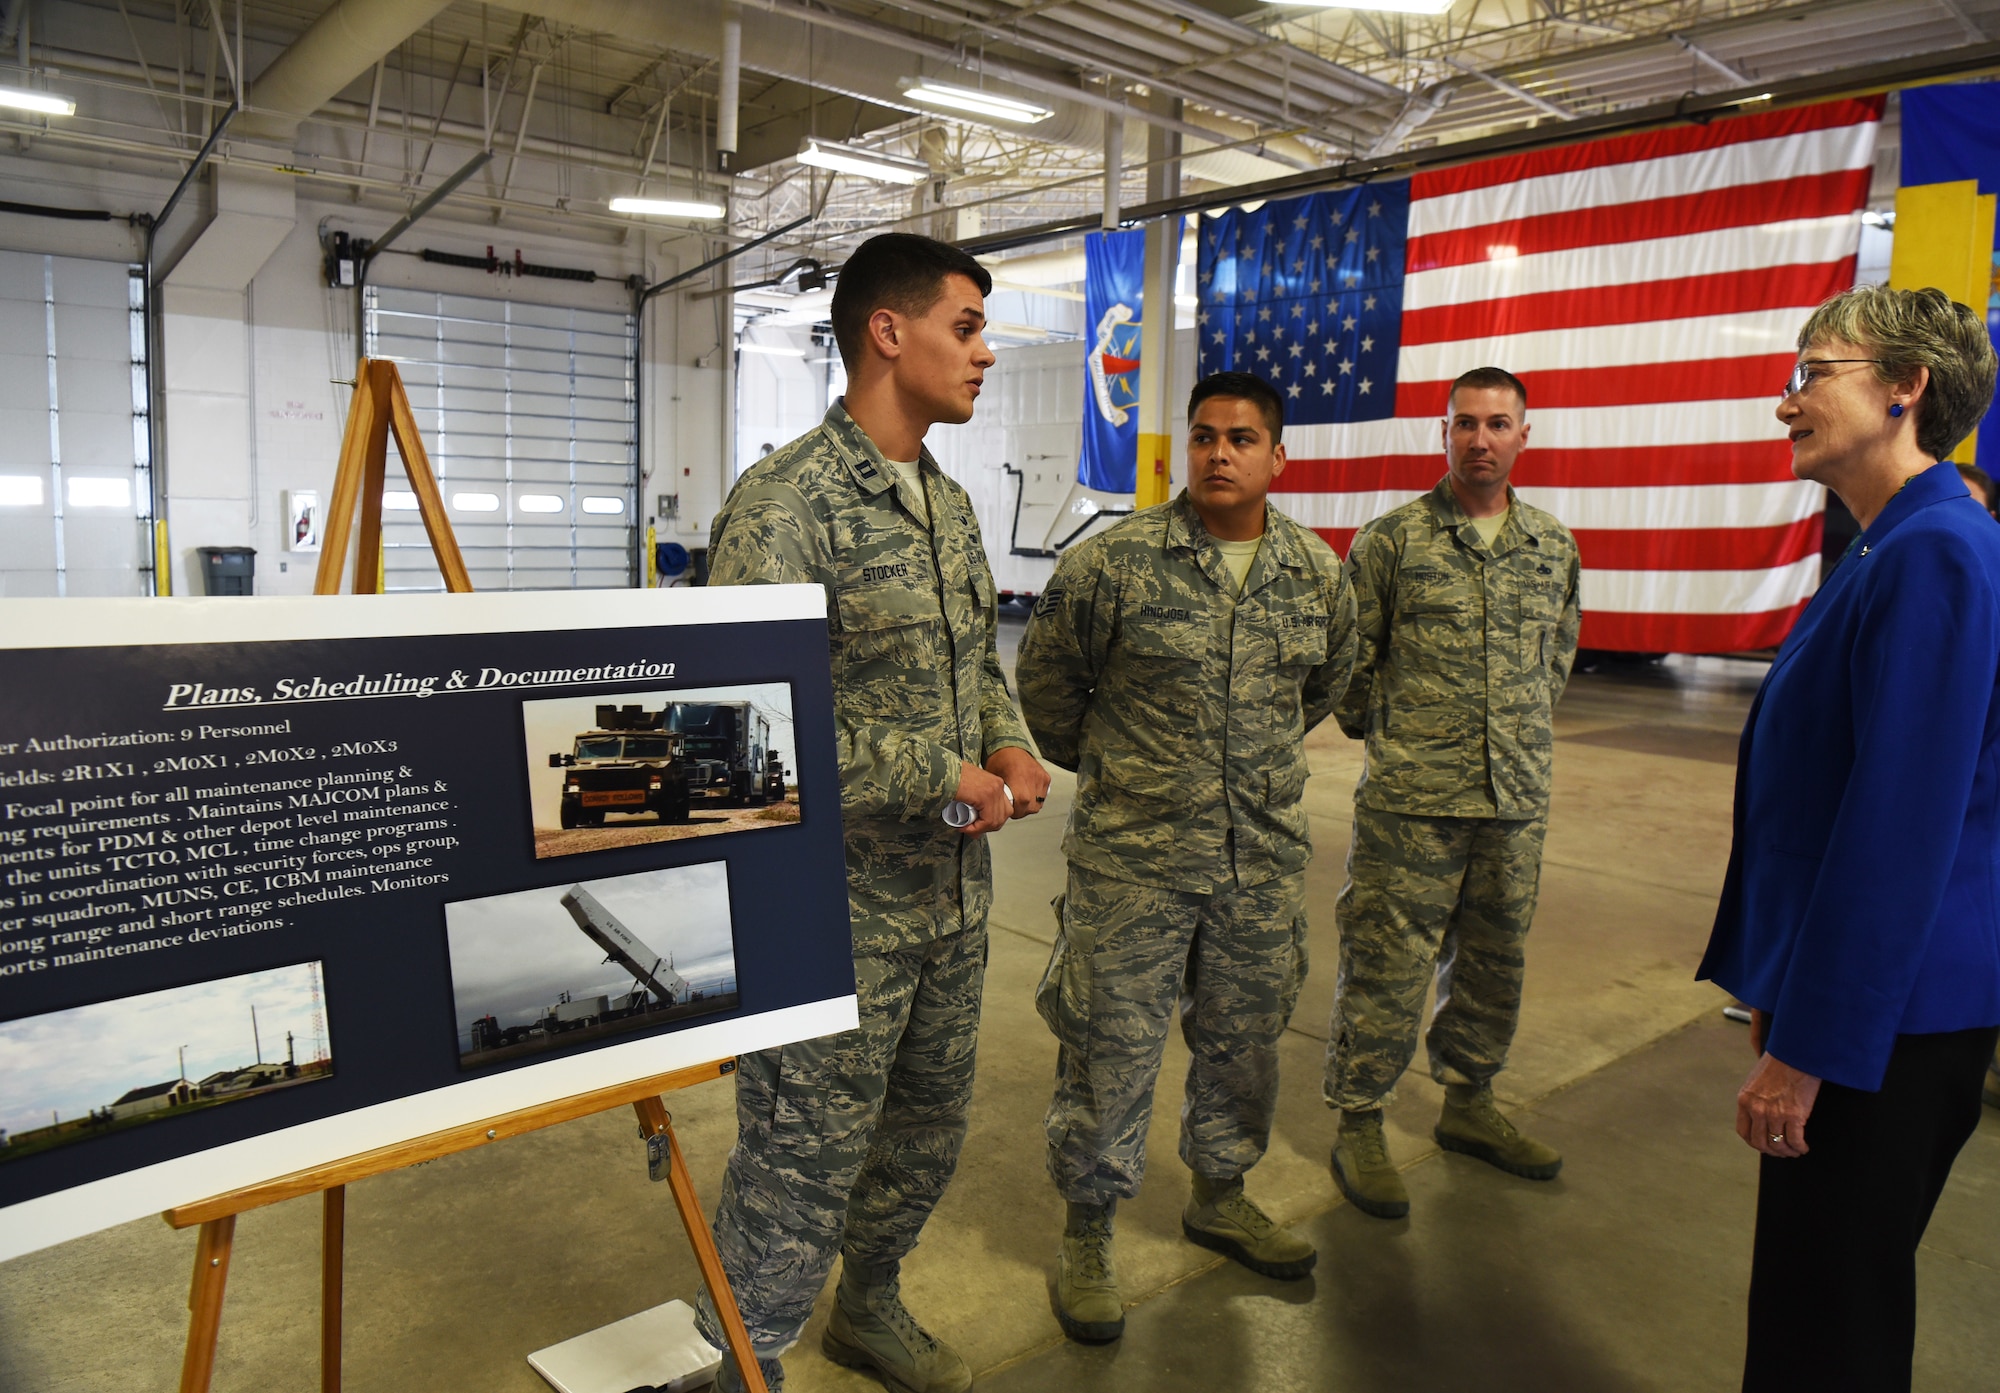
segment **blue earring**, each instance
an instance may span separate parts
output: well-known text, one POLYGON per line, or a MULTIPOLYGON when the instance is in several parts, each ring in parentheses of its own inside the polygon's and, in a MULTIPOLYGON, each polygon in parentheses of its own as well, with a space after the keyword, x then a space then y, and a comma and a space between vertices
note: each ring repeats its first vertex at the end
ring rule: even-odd
POLYGON ((1889 409, 1889 415, 1893 418, 1900 418, 1904 413, 1905 407, 1900 403, 1893 403, 1889 409))

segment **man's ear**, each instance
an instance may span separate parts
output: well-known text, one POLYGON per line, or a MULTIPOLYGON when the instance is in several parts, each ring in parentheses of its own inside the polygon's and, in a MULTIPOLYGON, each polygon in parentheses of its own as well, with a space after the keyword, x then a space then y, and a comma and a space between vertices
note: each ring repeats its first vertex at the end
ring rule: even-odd
POLYGON ((1285 447, 1280 443, 1274 447, 1273 456, 1272 478, 1274 482, 1284 472, 1287 462, 1285 447))
POLYGON ((892 359, 900 356, 902 346, 900 341, 901 329, 898 316, 887 308, 876 310, 867 321, 867 338, 876 351, 885 358, 892 359))
POLYGON ((1528 423, 1523 422, 1520 432, 1520 436, 1523 449, 1528 443, 1531 427, 1528 423))

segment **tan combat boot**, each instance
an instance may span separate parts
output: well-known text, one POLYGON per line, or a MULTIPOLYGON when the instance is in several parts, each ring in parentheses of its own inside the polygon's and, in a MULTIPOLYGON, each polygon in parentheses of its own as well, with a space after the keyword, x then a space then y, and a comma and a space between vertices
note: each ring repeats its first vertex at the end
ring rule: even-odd
POLYGON ((893 1393, 965 1393, 972 1385, 972 1375, 961 1357, 922 1328, 901 1302, 897 1264, 870 1266, 845 1261, 833 1311, 822 1340, 822 1351, 832 1362, 876 1374, 893 1393))
POLYGON ((1552 1147, 1523 1135, 1499 1112, 1489 1085, 1455 1085, 1446 1085, 1446 1101, 1433 1135, 1443 1149, 1470 1155, 1511 1174, 1534 1180, 1552 1180, 1562 1169, 1562 1156, 1552 1147))
POLYGON ((1316 1264, 1317 1252, 1307 1240, 1273 1222, 1246 1196, 1241 1177, 1226 1181, 1211 1180, 1197 1173, 1193 1177, 1193 1195, 1183 1214, 1183 1232, 1191 1242, 1221 1253, 1263 1276, 1294 1281, 1307 1275, 1316 1264))
POLYGON ((1344 1196, 1361 1212, 1381 1219, 1403 1219, 1409 1212, 1409 1192, 1388 1153, 1380 1109, 1343 1113, 1340 1132, 1331 1157, 1332 1174, 1344 1196))
POLYGON ((1099 1205, 1070 1202, 1062 1243, 1055 1292, 1055 1313, 1067 1337, 1083 1343, 1106 1343, 1120 1338, 1124 1330, 1124 1310, 1118 1289, 1112 1253, 1112 1204, 1099 1205))

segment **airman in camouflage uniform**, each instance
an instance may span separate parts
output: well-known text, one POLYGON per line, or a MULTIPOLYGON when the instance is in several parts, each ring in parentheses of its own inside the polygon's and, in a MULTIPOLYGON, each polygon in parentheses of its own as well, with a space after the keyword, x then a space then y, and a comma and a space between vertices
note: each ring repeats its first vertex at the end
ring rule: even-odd
MULTIPOLYGON (((844 1258, 840 1297, 823 1346, 831 1359, 877 1371, 913 1393, 969 1387, 964 1362, 915 1323, 900 1302, 897 1272, 953 1173, 966 1129, 992 892, 990 851, 982 832, 1008 816, 997 779, 973 828, 956 830, 941 819, 948 802, 969 797, 969 766, 1003 770, 1021 816, 1038 808, 1048 785, 1006 691, 995 642, 996 596, 969 497, 921 450, 915 468, 897 467, 837 401, 819 427, 759 462, 738 483, 712 524, 710 584, 814 582, 826 589, 859 1026, 843 1033, 742 1057, 737 1076, 738 1137, 726 1170, 716 1223, 717 1247, 767 1378, 783 1381, 776 1356, 796 1340, 838 1252, 844 1258)), ((706 1338, 721 1346, 721 1328, 706 1292, 697 1311, 706 1338)), ((925 238, 879 240, 948 253, 925 238)))
POLYGON ((1383 1218, 1407 1213, 1407 1194, 1386 1153, 1380 1111, 1413 1056, 1426 986, 1435 971, 1439 1004, 1426 1038, 1432 1073, 1448 1090, 1439 1143, 1532 1178, 1553 1177, 1561 1163, 1554 1150, 1519 1135, 1493 1107, 1489 1083, 1503 1066, 1518 1018, 1527 935, 1535 907, 1552 769, 1552 711, 1572 668, 1579 631, 1579 555, 1573 537, 1555 518, 1518 500, 1505 478, 1526 438, 1525 393, 1513 377, 1485 368, 1459 380, 1445 434, 1451 470, 1429 494, 1365 525, 1354 539, 1346 565, 1358 604, 1360 645, 1353 683, 1337 713, 1343 731, 1366 744, 1345 887, 1339 900, 1340 964, 1326 1060, 1325 1099, 1343 1114, 1342 1141, 1333 1156, 1334 1177, 1357 1207, 1383 1218), (1474 520, 1458 492, 1465 473, 1505 515, 1474 520))
MULTIPOLYGON (((1155 1083, 1175 1006, 1191 1053, 1179 1154, 1195 1175, 1195 1199, 1183 1221, 1186 1236, 1274 1277, 1303 1277, 1315 1260, 1310 1244, 1276 1227, 1242 1195, 1242 1177, 1266 1151, 1276 1099, 1279 1044, 1307 969, 1303 875, 1311 850, 1301 798, 1307 775, 1303 736, 1335 708, 1353 662, 1353 601, 1331 548, 1263 502, 1268 480, 1245 500, 1255 556, 1236 574, 1189 491, 1070 548, 1033 612, 1017 660, 1022 709, 1044 757, 1078 775, 1064 849, 1070 863, 1056 946, 1036 999, 1059 1044, 1056 1090, 1047 1116, 1048 1170, 1070 1209, 1056 1313, 1074 1339, 1104 1341, 1122 1333, 1122 1313, 1109 1267, 1109 1223, 1114 1202, 1138 1192, 1155 1083)), ((1223 428, 1208 417, 1238 407, 1247 430, 1263 426, 1260 400, 1202 393, 1218 380, 1240 392, 1267 385, 1227 373, 1196 387, 1190 445, 1192 488, 1204 486, 1194 456, 1223 428)))

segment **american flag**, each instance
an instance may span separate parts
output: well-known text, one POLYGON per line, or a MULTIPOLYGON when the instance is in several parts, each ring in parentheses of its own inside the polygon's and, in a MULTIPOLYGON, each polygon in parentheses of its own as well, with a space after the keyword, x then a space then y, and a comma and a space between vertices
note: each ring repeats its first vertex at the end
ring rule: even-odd
POLYGON ((1197 326, 1202 374, 1233 367, 1265 375, 1286 396, 1288 467, 1271 501, 1345 553, 1356 528, 1433 486, 1445 471, 1439 427, 1451 379, 1469 368, 1492 364, 1518 374, 1529 388, 1531 440, 1513 475, 1521 498, 1552 513, 1575 533, 1583 556, 1584 646, 1635 651, 1728 652, 1779 643, 1818 584, 1824 491, 1791 477, 1789 444, 1772 411, 1803 319, 1824 298, 1851 285, 1882 105, 1879 97, 1789 109, 1464 165, 1399 181, 1230 211, 1201 224, 1197 326))

